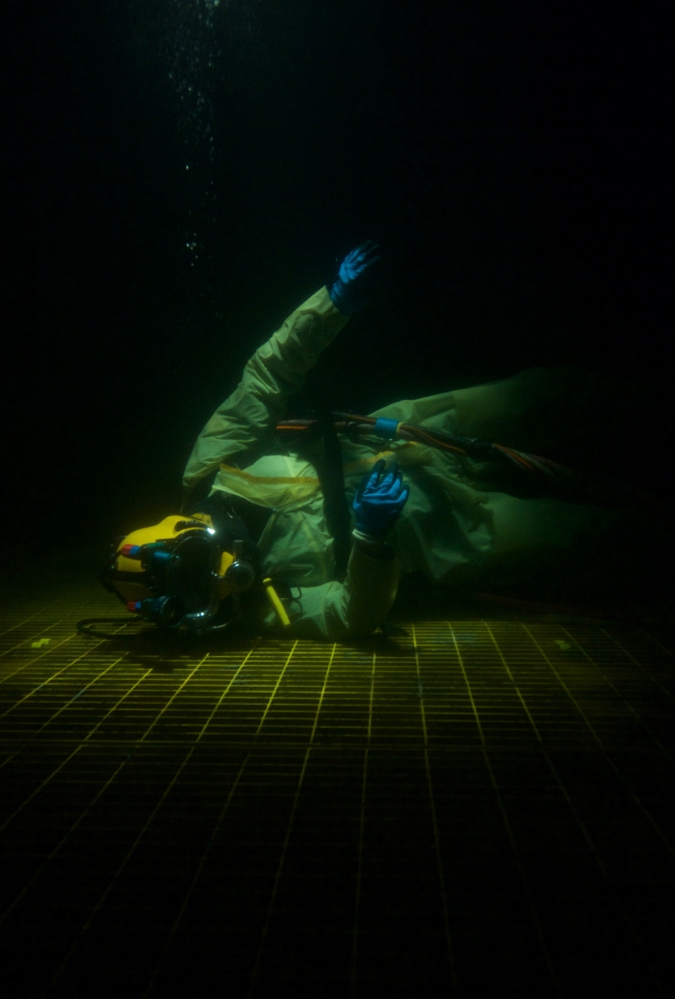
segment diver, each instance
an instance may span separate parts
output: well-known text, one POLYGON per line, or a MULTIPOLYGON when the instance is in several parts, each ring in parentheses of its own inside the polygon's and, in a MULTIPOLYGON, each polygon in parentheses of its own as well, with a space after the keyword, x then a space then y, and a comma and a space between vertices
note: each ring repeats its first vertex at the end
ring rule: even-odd
MULTIPOLYGON (((247 362, 237 389, 218 407, 197 438, 183 473, 184 500, 181 513, 117 541, 102 580, 136 617, 168 629, 191 629, 199 634, 226 629, 236 621, 263 633, 337 640, 371 635, 388 619, 403 574, 420 573, 434 582, 472 587, 487 574, 513 565, 542 563, 556 553, 613 527, 622 514, 595 503, 515 487, 498 459, 508 455, 514 465, 528 464, 528 454, 556 440, 570 411, 592 393, 592 375, 578 368, 531 368, 503 381, 391 404, 365 418, 318 412, 314 422, 289 420, 290 405, 322 351, 328 349, 352 315, 370 302, 380 264, 379 247, 370 240, 346 255, 333 284, 322 288, 299 306, 247 362), (502 442, 500 455, 485 440, 502 442)), ((545 469, 544 460, 529 454, 531 461, 545 469)))

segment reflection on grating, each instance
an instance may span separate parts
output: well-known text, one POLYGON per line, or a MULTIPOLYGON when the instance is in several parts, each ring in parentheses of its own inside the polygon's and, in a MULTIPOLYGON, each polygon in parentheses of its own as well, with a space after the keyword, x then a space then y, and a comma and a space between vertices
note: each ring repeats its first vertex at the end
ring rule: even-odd
POLYGON ((0 638, 1 792, 4 868, 1 928, 3 975, 16 996, 267 997, 287 986, 294 996, 453 995, 467 997, 503 994, 506 981, 517 981, 519 994, 537 996, 671 995, 675 980, 670 964, 675 856, 673 799, 675 690, 672 649, 649 631, 547 620, 404 623, 406 634, 341 645, 236 638, 209 646, 169 647, 156 638, 99 640, 76 635, 73 622, 98 609, 69 596, 5 614, 0 638))

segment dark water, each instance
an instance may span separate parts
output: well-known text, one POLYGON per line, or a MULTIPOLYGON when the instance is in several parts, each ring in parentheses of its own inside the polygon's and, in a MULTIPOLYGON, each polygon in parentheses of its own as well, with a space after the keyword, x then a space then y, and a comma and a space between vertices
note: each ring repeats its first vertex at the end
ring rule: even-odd
POLYGON ((245 360, 298 303, 332 278, 343 254, 367 237, 381 241, 388 269, 388 291, 349 324, 311 381, 334 407, 366 413, 388 402, 502 377, 529 366, 573 363, 642 383, 642 391, 617 406, 615 420, 602 413, 603 446, 590 425, 588 449, 640 485, 667 489, 672 318, 672 129, 668 127, 671 58, 664 5, 507 2, 389 3, 382 0, 160 0, 61 0, 57 3, 18 4, 3 36, 6 114, 3 295, 6 552, 20 559, 36 557, 51 546, 91 544, 177 506, 182 469, 196 435, 216 405, 233 389, 245 360))

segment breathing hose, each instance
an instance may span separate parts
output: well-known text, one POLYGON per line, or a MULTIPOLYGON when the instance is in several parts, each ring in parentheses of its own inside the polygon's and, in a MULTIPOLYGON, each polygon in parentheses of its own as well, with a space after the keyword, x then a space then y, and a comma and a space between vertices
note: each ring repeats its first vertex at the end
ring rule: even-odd
MULTIPOLYGON (((560 486, 583 492, 596 500, 615 501, 620 496, 630 501, 643 503, 663 513, 666 506, 654 496, 618 480, 600 473, 590 474, 578 471, 544 457, 491 442, 409 424, 386 418, 378 418, 339 412, 331 412, 336 433, 341 433, 353 440, 366 436, 383 438, 390 441, 397 439, 432 447, 447 454, 482 461, 499 461, 550 484, 560 486)), ((291 419, 278 424, 276 430, 281 433, 307 433, 317 429, 320 423, 315 419, 291 419)))

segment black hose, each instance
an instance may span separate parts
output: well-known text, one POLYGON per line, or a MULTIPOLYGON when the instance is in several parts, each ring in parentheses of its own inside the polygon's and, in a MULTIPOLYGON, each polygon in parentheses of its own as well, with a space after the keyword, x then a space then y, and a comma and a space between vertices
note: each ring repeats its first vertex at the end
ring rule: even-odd
POLYGON ((102 638, 115 638, 126 637, 121 632, 111 633, 91 630, 91 626, 97 624, 109 624, 136 625, 148 623, 142 619, 136 618, 103 617, 99 618, 83 619, 77 622, 76 628, 79 633, 89 637, 102 638))
POLYGON ((324 499, 324 512, 328 528, 333 538, 334 547, 335 577, 341 581, 345 577, 351 547, 350 540, 351 517, 345 495, 345 487, 341 448, 333 419, 333 415, 323 403, 317 400, 315 405, 317 420, 324 442, 324 458, 314 460, 324 499))

